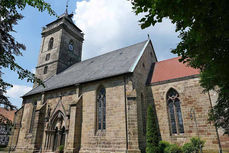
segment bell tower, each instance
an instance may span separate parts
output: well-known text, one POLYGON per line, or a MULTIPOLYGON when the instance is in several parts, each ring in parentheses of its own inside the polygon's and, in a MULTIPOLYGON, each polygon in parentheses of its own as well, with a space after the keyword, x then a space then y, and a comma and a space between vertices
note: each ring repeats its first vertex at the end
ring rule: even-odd
POLYGON ((37 77, 44 81, 50 77, 63 71, 72 65, 76 63, 81 61, 82 50, 82 46, 84 38, 84 35, 80 29, 73 23, 72 18, 73 14, 68 14, 67 11, 63 15, 59 16, 56 20, 46 25, 43 29, 41 34, 42 36, 42 40, 40 50, 37 67, 36 68, 36 77, 37 77))

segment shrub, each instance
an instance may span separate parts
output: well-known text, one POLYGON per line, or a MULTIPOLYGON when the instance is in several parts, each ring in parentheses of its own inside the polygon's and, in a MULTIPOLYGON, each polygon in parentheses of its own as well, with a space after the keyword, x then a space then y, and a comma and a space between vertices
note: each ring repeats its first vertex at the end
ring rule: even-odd
POLYGON ((187 143, 183 145, 182 149, 184 153, 193 153, 195 149, 194 148, 193 144, 191 143, 187 143))
POLYGON ((169 145, 169 146, 165 148, 164 153, 182 153, 182 149, 177 145, 176 144, 173 144, 169 145))
POLYGON ((160 141, 159 144, 160 153, 164 153, 165 148, 169 147, 170 145, 170 143, 166 141, 160 141))
POLYGON ((202 149, 204 146, 205 141, 204 141, 197 137, 193 137, 190 139, 192 146, 193 144, 194 151, 195 153, 199 153, 200 151, 200 147, 202 149))
POLYGON ((204 146, 205 141, 204 143, 204 141, 197 137, 193 137, 189 140, 192 142, 184 144, 182 148, 183 152, 186 153, 198 153, 200 152, 200 148, 201 150, 204 146))
POLYGON ((64 145, 60 145, 59 148, 58 148, 60 153, 62 153, 64 150, 64 145))

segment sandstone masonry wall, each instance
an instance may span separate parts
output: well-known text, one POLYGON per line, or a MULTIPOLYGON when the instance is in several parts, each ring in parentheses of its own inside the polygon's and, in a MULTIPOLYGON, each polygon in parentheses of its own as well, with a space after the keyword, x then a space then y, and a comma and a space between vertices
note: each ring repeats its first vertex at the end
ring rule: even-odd
POLYGON ((183 144, 189 141, 190 138, 199 135, 196 133, 199 132, 200 138, 206 141, 204 149, 207 150, 218 150, 218 144, 215 127, 210 123, 208 121, 208 111, 210 108, 210 102, 208 94, 203 93, 203 89, 200 85, 199 78, 190 79, 176 82, 175 82, 152 86, 151 87, 152 93, 154 98, 154 102, 156 106, 156 111, 159 123, 161 134, 163 140, 182 145, 183 144), (184 134, 180 134, 178 135, 174 134, 170 134, 170 126, 168 117, 168 113, 166 99, 166 93, 170 88, 174 88, 179 94, 180 98, 182 115, 184 127, 184 134), (195 121, 190 118, 190 112, 191 108, 195 110, 196 118, 198 127, 198 131, 195 125, 195 121))

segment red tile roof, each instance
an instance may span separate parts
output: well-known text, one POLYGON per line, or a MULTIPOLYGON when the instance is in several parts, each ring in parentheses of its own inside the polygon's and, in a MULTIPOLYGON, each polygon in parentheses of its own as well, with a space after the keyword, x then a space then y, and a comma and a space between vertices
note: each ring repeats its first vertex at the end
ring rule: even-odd
POLYGON ((177 60, 181 57, 175 57, 177 58, 173 58, 165 60, 155 63, 155 64, 152 76, 151 83, 154 83, 168 80, 185 77, 188 76, 199 74, 199 71, 200 70, 189 67, 185 64, 182 63, 177 60))
POLYGON ((0 114, 1 114, 5 117, 12 121, 13 121, 16 110, 14 110, 10 111, 0 107, 0 114))

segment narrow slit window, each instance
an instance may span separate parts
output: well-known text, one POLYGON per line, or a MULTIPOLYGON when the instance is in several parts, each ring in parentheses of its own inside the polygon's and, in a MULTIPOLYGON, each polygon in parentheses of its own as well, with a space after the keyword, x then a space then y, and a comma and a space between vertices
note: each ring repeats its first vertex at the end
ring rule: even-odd
POLYGON ((96 104, 97 108, 97 130, 105 130, 106 128, 106 92, 104 87, 100 87, 97 92, 96 104))
POLYGON ((50 53, 46 55, 45 61, 48 61, 50 58, 50 53))
POLYGON ((48 50, 51 50, 53 48, 54 38, 52 36, 49 41, 48 48, 48 50))
POLYGON ((45 66, 44 68, 44 72, 42 73, 47 74, 48 68, 48 66, 45 66))

